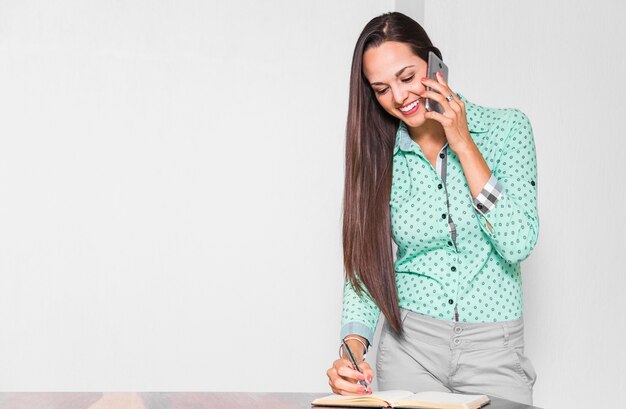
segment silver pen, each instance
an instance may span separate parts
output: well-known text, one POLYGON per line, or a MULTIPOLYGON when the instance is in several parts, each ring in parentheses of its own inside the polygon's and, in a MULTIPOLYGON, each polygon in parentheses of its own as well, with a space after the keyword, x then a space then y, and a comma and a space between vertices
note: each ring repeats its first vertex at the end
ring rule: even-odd
MULTIPOLYGON (((363 373, 359 367, 350 348, 347 343, 343 339, 342 341, 344 346, 347 351, 351 361, 355 368, 358 372, 363 373)), ((359 382, 365 389, 365 391, 368 391, 368 385, 364 380, 360 380, 359 382)))

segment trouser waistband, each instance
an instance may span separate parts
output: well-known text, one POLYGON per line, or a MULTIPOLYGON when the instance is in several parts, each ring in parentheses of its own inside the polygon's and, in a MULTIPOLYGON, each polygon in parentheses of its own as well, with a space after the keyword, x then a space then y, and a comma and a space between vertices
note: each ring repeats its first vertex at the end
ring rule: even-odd
POLYGON ((515 320, 483 323, 472 323, 447 321, 434 318, 405 309, 400 308, 402 322, 405 335, 410 339, 414 339, 431 344, 448 344, 453 348, 469 348, 473 349, 490 348, 501 346, 523 347, 524 342, 523 335, 523 318, 521 317, 515 320))

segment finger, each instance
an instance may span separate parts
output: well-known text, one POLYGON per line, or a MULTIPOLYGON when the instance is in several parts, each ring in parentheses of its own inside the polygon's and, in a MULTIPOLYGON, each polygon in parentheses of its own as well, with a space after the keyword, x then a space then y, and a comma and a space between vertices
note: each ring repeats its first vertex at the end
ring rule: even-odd
POLYGON ((335 387, 331 379, 330 381, 329 379, 328 383, 333 393, 338 394, 340 394, 341 391, 335 387))
POLYGON ((430 90, 426 90, 421 93, 421 96, 432 99, 440 103, 448 104, 448 105, 452 106, 454 105, 460 108, 462 102, 457 95, 452 92, 448 94, 444 94, 430 90), (447 97, 452 95, 452 98, 448 99, 447 97))
POLYGON ((447 114, 455 115, 454 112, 458 112, 451 107, 448 100, 444 96, 437 92, 433 91, 425 91, 420 95, 423 97, 428 98, 437 102, 442 106, 444 110, 444 114, 449 113, 447 114))
POLYGON ((342 377, 333 369, 329 375, 329 384, 333 390, 334 389, 348 393, 356 393, 365 392, 365 387, 357 382, 356 380, 342 377))
POLYGON ((349 382, 355 384, 359 381, 365 381, 368 386, 368 390, 374 376, 374 372, 370 365, 366 361, 362 361, 359 365, 360 372, 353 369, 351 362, 346 359, 338 359, 333 363, 333 367, 327 371, 327 375, 329 378, 342 377, 349 382))
POLYGON ((460 101, 456 95, 451 94, 453 97, 450 99, 446 98, 451 109, 457 113, 461 113, 463 110, 462 106, 459 104, 459 100, 460 101))
POLYGON ((367 394, 371 392, 366 391, 364 386, 360 384, 356 383, 349 382, 341 378, 337 378, 333 380, 333 384, 336 389, 340 391, 340 394, 367 394))
POLYGON ((429 111, 431 112, 426 112, 424 116, 429 119, 433 119, 439 122, 446 128, 450 127, 454 122, 453 119, 443 115, 435 111, 429 111))
POLYGON ((363 361, 363 362, 359 364, 359 368, 360 368, 364 378, 368 385, 372 383, 372 379, 374 378, 374 371, 370 365, 367 362, 363 361))
POLYGON ((457 101, 458 97, 449 87, 445 79, 441 73, 437 72, 436 74, 439 81, 442 82, 437 82, 427 78, 423 78, 422 82, 430 87, 435 90, 446 99, 446 101, 452 110, 456 112, 462 112, 461 106, 456 104, 456 102, 453 103, 452 101, 457 101), (449 97, 452 96, 452 98, 449 97))
POLYGON ((436 74, 438 80, 443 86, 443 91, 441 92, 446 98, 450 103, 454 98, 451 99, 447 97, 451 96, 456 97, 456 95, 451 89, 448 85, 446 78, 443 75, 439 70, 436 74))
POLYGON ((337 381, 330 381, 330 379, 328 383, 332 391, 336 394, 349 395, 360 394, 365 395, 374 393, 369 385, 365 391, 365 387, 359 384, 354 384, 349 382, 346 384, 344 384, 340 377, 337 381), (342 389, 341 386, 347 387, 347 389, 342 389))
POLYGON ((461 108, 464 113, 465 111, 465 104, 461 98, 457 95, 456 94, 454 99, 461 108))
MULTIPOLYGON (((354 383, 358 382, 360 380, 365 380, 365 376, 359 371, 355 370, 351 362, 346 359, 339 359, 334 362, 332 369, 340 376, 354 383)), ((368 367, 367 363, 363 362, 361 365, 368 367)))
POLYGON ((337 376, 337 372, 335 368, 333 367, 332 367, 327 370, 326 374, 329 379, 329 381, 332 380, 333 377, 337 376))
POLYGON ((442 73, 438 71, 436 74, 439 82, 444 86, 444 92, 441 93, 444 95, 450 106, 455 112, 461 112, 464 107, 458 96, 451 89, 448 85, 446 78, 444 77, 442 73))
POLYGON ((337 370, 338 375, 343 378, 355 383, 362 380, 366 380, 366 376, 362 373, 347 367, 342 367, 337 370))
POLYGON ((338 370, 343 367, 348 367, 346 368, 354 369, 354 367, 351 361, 350 361, 346 358, 339 358, 333 362, 333 367, 337 370, 338 370))
POLYGON ((361 367, 363 374, 365 377, 365 381, 369 384, 371 384, 374 376, 374 372, 373 370, 367 362, 365 362, 359 367, 361 367))
POLYGON ((371 391, 371 384, 374 376, 374 372, 373 370, 367 362, 363 361, 363 362, 359 363, 359 368, 360 370, 359 375, 356 381, 364 381, 367 386, 368 391, 371 391))
POLYGON ((446 78, 443 75, 440 71, 437 71, 436 74, 438 81, 443 84, 443 85, 449 89, 446 78))
POLYGON ((428 98, 432 100, 434 100, 440 103, 440 104, 444 104, 447 102, 444 96, 441 94, 437 92, 433 91, 423 91, 420 96, 423 98, 428 98))
POLYGON ((424 77, 421 81, 425 85, 430 87, 435 90, 441 94, 446 96, 453 92, 445 85, 439 82, 429 78, 424 77))
POLYGON ((448 94, 453 96, 449 99, 437 92, 431 91, 425 91, 420 95, 423 97, 429 98, 436 101, 444 107, 444 114, 447 112, 454 112, 458 114, 462 113, 464 109, 464 106, 462 106, 462 101, 454 93, 448 94))

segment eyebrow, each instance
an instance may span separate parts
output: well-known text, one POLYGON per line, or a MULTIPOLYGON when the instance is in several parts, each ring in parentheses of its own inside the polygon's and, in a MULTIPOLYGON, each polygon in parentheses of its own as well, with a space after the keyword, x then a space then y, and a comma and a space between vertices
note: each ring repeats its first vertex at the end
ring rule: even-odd
MULTIPOLYGON (((405 67, 401 69, 397 72, 395 74, 396 77, 399 77, 407 68, 414 67, 414 65, 408 65, 410 66, 405 66, 405 67)), ((370 85, 385 85, 384 83, 378 82, 373 82, 375 83, 370 83, 370 85)))

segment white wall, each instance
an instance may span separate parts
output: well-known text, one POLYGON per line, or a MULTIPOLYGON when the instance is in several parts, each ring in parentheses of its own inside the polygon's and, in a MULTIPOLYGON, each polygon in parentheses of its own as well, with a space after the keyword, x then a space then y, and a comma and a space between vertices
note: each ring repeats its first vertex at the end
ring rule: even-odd
POLYGON ((524 291, 527 352, 539 373, 535 389, 535 405, 547 408, 617 407, 618 395, 626 384, 624 343, 626 339, 624 254, 626 223, 622 204, 626 198, 623 179, 626 175, 624 115, 626 87, 626 58, 624 52, 626 5, 618 1, 551 1, 500 2, 484 0, 465 2, 437 0, 425 2, 425 28, 442 53, 450 69, 450 86, 475 102, 489 106, 518 107, 528 115, 533 126, 538 156, 538 193, 540 225, 539 239, 533 254, 522 264, 524 291))
POLYGON ((0 1, 0 329, 0 390, 167 390, 328 391, 325 371, 336 355, 340 321, 342 276, 340 223, 345 122, 350 62, 355 41, 365 22, 392 7, 391 1, 226 2, 137 0, 124 2, 78 1, 0 1))

